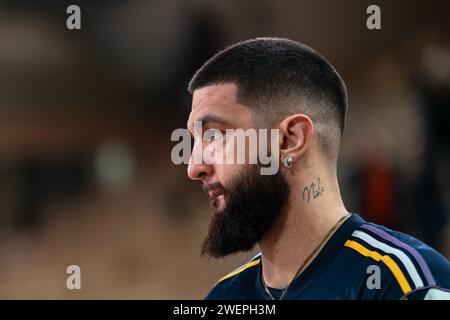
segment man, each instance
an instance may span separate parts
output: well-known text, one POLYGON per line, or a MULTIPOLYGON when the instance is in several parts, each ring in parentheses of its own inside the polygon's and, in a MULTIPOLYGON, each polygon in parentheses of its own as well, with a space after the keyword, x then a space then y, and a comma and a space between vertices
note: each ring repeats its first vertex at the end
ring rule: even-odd
POLYGON ((202 182, 204 191, 209 194, 214 211, 202 249, 202 254, 217 258, 240 252, 248 252, 258 243, 261 252, 247 263, 219 280, 206 298, 211 299, 450 299, 450 263, 435 250, 410 236, 364 221, 359 215, 348 213, 342 201, 336 174, 340 140, 344 129, 347 106, 347 97, 345 85, 335 69, 319 54, 307 46, 287 39, 271 38, 259 38, 235 44, 216 54, 196 72, 189 84, 189 91, 192 95, 192 108, 187 127, 195 136, 194 123, 201 121, 201 131, 214 130, 222 133, 230 129, 277 129, 280 135, 276 145, 281 165, 277 173, 272 175, 261 175, 261 163, 252 164, 194 161, 195 157, 213 144, 227 144, 235 142, 210 139, 207 143, 196 137, 188 167, 188 177, 202 182))

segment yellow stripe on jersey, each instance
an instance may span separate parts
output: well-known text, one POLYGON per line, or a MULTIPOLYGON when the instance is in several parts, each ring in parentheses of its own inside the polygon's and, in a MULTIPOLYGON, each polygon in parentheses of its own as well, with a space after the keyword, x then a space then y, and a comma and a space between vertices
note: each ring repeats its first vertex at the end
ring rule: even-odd
POLYGON ((382 255, 376 251, 372 251, 357 242, 350 240, 345 241, 345 246, 353 249, 362 255, 374 259, 374 260, 383 262, 390 270, 399 284, 404 294, 412 290, 406 278, 401 270, 397 264, 390 256, 386 255, 382 255))
POLYGON ((227 275, 222 278, 218 281, 216 282, 218 283, 224 280, 234 276, 249 268, 257 265, 260 263, 260 259, 255 259, 257 260, 252 261, 245 265, 241 267, 227 275))

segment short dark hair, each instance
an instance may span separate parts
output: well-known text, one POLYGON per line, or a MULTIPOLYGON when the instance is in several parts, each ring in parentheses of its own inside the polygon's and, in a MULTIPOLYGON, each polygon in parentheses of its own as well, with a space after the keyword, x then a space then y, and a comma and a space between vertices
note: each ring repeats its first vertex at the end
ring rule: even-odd
POLYGON ((295 41, 283 38, 257 38, 236 43, 217 53, 200 67, 189 83, 188 90, 191 94, 197 89, 210 85, 231 82, 237 85, 237 101, 245 105, 262 112, 264 120, 275 121, 286 115, 301 112, 309 116, 315 125, 321 141, 326 150, 337 157, 340 139, 344 129, 347 109, 347 94, 346 87, 342 79, 335 69, 325 58, 308 46, 295 41))

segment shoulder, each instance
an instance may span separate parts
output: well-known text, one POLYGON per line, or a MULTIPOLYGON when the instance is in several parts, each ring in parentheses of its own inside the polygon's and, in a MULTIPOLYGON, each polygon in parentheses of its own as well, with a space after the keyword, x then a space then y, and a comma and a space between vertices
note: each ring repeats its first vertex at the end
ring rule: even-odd
POLYGON ((353 231, 349 239, 345 242, 345 246, 363 259, 380 267, 384 273, 381 278, 381 290, 368 292, 373 296, 377 293, 379 298, 388 299, 423 298, 430 296, 450 299, 450 264, 446 258, 429 246, 414 237, 400 232, 394 231, 382 226, 371 223, 364 223, 353 231))
POLYGON ((261 254, 259 253, 249 261, 234 270, 217 281, 214 286, 205 298, 205 299, 209 300, 230 299, 237 299, 245 297, 246 294, 245 290, 253 287, 248 285, 250 283, 253 285, 257 275, 258 270, 257 266, 261 263, 261 254))

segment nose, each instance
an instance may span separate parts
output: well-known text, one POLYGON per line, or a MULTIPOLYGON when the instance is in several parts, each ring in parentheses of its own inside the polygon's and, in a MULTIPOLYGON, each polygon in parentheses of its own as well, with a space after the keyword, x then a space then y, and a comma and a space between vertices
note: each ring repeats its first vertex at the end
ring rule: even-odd
MULTIPOLYGON (((212 166, 207 164, 203 161, 203 157, 201 157, 201 161, 197 161, 200 163, 195 163, 194 159, 196 159, 196 153, 201 152, 200 148, 195 145, 194 146, 194 147, 190 157, 187 172, 188 177, 193 180, 204 180, 207 178, 206 177, 210 176, 212 172, 212 166)), ((197 153, 197 157, 201 156, 197 153)))
POLYGON ((210 175, 211 170, 210 166, 203 164, 195 164, 190 162, 188 166, 188 168, 187 173, 189 178, 193 180, 203 180, 208 176, 210 175))

